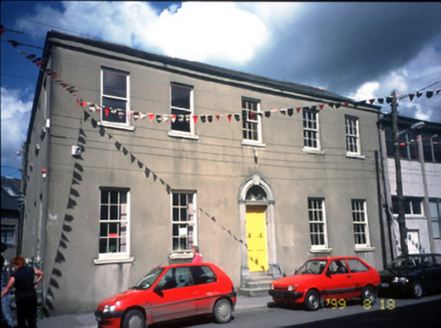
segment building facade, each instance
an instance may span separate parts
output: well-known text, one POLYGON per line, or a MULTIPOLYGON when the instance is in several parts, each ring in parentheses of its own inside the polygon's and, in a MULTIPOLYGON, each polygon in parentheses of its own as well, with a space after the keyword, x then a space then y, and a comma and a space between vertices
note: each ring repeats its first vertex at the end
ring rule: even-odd
MULTIPOLYGON (((441 129, 441 124, 437 123, 417 120, 405 117, 398 117, 398 134, 400 146, 400 157, 404 202, 405 221, 407 230, 406 239, 409 253, 418 253, 441 252, 441 147, 440 143, 441 129)), ((380 124, 384 154, 383 158, 386 180, 387 214, 390 222, 389 234, 394 257, 401 254, 399 226, 397 222, 398 214, 398 206, 395 159, 394 161, 395 151, 393 141, 392 121, 389 116, 380 120, 380 124)))
POLYGON ((13 258, 17 255, 17 247, 19 243, 19 236, 20 232, 19 227, 21 196, 21 180, 3 176, 1 178, 1 237, 2 249, 5 248, 1 255, 10 263, 13 258))
POLYGON ((41 68, 28 136, 26 158, 26 206, 24 214, 25 237, 23 241, 23 255, 43 257, 43 291, 46 309, 50 314, 89 311, 103 298, 132 286, 154 266, 191 260, 190 246, 198 245, 205 261, 216 263, 231 277, 237 290, 244 289, 249 281, 265 275, 271 279, 291 274, 309 257, 337 255, 357 255, 379 269, 383 266, 382 220, 379 210, 376 156, 379 150, 377 127, 378 107, 358 103, 325 90, 274 80, 199 63, 151 54, 123 46, 72 36, 53 31, 48 33, 43 57, 48 59, 41 68))

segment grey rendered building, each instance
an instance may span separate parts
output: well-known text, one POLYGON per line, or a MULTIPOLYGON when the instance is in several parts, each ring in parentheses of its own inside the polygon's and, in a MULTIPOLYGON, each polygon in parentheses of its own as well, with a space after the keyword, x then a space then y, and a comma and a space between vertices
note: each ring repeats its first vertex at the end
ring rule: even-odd
POLYGON ((93 310, 99 300, 133 285, 151 268, 163 264, 191 261, 191 245, 198 244, 205 261, 216 263, 231 277, 237 290, 252 295, 252 282, 291 274, 309 257, 356 254, 380 270, 383 264, 382 218, 379 213, 376 157, 379 147, 377 124, 379 107, 357 103, 324 90, 265 78, 212 66, 153 54, 114 44, 82 38, 51 31, 48 35, 43 56, 47 59, 39 77, 27 142, 23 256, 43 258, 45 306, 50 315, 93 310))

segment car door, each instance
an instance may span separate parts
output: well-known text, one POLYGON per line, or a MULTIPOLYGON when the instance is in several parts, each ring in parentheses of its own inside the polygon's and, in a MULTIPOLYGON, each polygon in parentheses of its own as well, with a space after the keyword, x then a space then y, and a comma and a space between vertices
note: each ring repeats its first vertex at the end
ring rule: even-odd
POLYGON ((355 283, 352 276, 349 272, 347 262, 343 259, 332 260, 329 266, 326 273, 326 290, 322 292, 326 299, 333 299, 350 298, 355 297, 355 283))
POLYGON ((220 288, 218 286, 217 278, 214 272, 209 266, 205 265, 197 266, 192 266, 191 269, 195 287, 196 301, 196 313, 198 314, 211 313, 217 297, 221 292, 220 288))
POLYGON ((433 276, 437 289, 441 289, 441 255, 436 254, 434 255, 433 256, 434 265, 433 268, 433 276))
POLYGON ((360 260, 356 259, 347 259, 348 266, 355 286, 355 293, 356 293, 355 297, 359 297, 364 286, 371 284, 375 286, 379 281, 373 279, 374 277, 372 273, 370 268, 363 264, 360 260))
POLYGON ((425 277, 425 284, 424 286, 426 290, 435 290, 441 288, 441 256, 434 255, 428 255, 423 258, 422 266, 423 274, 425 277))
POLYGON ((158 283, 152 294, 150 312, 153 321, 156 322, 169 320, 191 316, 195 314, 196 307, 194 299, 195 297, 195 287, 192 280, 189 267, 177 267, 173 268, 169 268, 158 283))

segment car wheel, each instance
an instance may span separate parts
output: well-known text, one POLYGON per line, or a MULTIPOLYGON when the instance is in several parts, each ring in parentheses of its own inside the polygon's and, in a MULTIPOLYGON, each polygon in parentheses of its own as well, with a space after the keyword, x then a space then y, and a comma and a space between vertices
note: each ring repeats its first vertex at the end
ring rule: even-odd
POLYGON ((365 286, 367 287, 364 287, 361 293, 361 298, 363 302, 363 305, 365 300, 369 300, 370 305, 371 305, 375 304, 376 298, 376 294, 374 288, 370 286, 365 286))
POLYGON ((320 297, 319 293, 315 290, 311 290, 309 291, 308 291, 305 297, 304 304, 307 310, 312 311, 318 310, 320 306, 320 297))
POLYGON ((142 313, 138 310, 133 309, 135 310, 130 310, 124 317, 122 323, 122 328, 146 328, 147 326, 146 321, 142 313))
POLYGON ((411 296, 414 298, 418 298, 422 297, 423 293, 423 288, 420 282, 418 281, 416 281, 412 284, 411 289, 411 296))
POLYGON ((216 303, 213 310, 213 314, 215 318, 218 323, 226 323, 230 321, 232 316, 232 306, 230 302, 226 299, 221 299, 216 302, 216 303))

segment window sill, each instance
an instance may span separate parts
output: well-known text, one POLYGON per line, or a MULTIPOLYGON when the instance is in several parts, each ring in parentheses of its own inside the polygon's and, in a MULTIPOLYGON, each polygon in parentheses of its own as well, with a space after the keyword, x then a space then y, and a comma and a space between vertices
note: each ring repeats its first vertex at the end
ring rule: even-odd
POLYGON ((178 138, 194 140, 199 140, 199 136, 197 135, 187 133, 183 133, 175 131, 172 131, 168 132, 168 134, 169 137, 178 138))
POLYGON ((260 142, 249 140, 242 140, 241 145, 244 146, 248 146, 264 148, 266 147, 266 144, 260 142))
POLYGON ((104 121, 100 121, 99 123, 98 121, 98 126, 102 126, 104 127, 117 129, 129 131, 133 131, 135 130, 135 126, 131 126, 127 125, 117 124, 104 121))
POLYGON ((181 253, 173 253, 169 254, 169 258, 170 260, 185 259, 192 259, 194 255, 193 254, 192 252, 185 252, 181 253))
POLYGON ((325 150, 316 149, 312 148, 303 148, 303 152, 305 153, 319 155, 325 155, 325 150))
POLYGON ((331 253, 333 249, 331 248, 311 248, 310 251, 312 253, 331 253))
POLYGON ((110 264, 131 263, 134 261, 134 257, 117 257, 113 258, 108 258, 98 259, 94 259, 94 263, 97 265, 110 264))
POLYGON ((359 246, 357 247, 356 245, 355 250, 355 252, 373 252, 375 251, 375 247, 371 246, 359 246))
POLYGON ((346 157, 350 158, 359 159, 363 159, 364 161, 365 157, 365 156, 360 154, 352 153, 348 153, 347 151, 346 156, 346 157))

